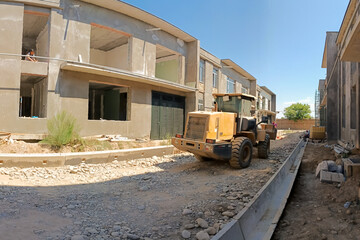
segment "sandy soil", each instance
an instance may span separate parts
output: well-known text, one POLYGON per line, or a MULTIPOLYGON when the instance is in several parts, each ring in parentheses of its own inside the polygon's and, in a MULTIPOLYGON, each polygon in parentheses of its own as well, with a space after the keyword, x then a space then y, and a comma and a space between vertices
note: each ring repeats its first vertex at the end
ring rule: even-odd
POLYGON ((321 144, 308 143, 305 152, 299 174, 294 186, 293 191, 273 237, 273 239, 335 239, 360 239, 360 227, 359 229, 360 210, 358 197, 359 180, 355 179, 348 179, 344 184, 337 184, 321 183, 319 179, 315 177, 315 171, 318 163, 324 160, 336 160, 334 151, 321 144), (345 208, 344 205, 347 202, 351 202, 350 208, 345 208))

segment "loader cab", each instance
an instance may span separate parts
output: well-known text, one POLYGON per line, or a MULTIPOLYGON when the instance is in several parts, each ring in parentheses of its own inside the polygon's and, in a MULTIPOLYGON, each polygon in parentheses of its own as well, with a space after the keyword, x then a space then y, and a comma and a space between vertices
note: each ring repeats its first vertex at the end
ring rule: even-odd
POLYGON ((215 101, 216 111, 222 112, 226 112, 237 113, 238 115, 245 116, 249 117, 253 115, 252 110, 255 101, 255 97, 251 95, 238 93, 234 93, 236 94, 213 94, 215 101))

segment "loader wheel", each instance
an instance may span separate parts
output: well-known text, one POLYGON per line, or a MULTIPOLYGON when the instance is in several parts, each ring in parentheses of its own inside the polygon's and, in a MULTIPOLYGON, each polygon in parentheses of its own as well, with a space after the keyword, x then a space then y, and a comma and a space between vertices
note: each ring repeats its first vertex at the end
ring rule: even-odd
POLYGON ((229 162, 232 168, 245 168, 249 166, 252 158, 252 153, 253 147, 251 142, 249 138, 243 137, 237 137, 232 143, 232 149, 231 158, 229 162))
POLYGON ((264 141, 260 141, 258 144, 257 149, 258 147, 258 154, 259 158, 262 158, 267 159, 269 155, 270 151, 270 138, 269 134, 266 134, 265 139, 264 141))
POLYGON ((200 161, 204 162, 205 161, 210 161, 213 159, 206 157, 205 157, 198 155, 194 154, 195 158, 200 161))

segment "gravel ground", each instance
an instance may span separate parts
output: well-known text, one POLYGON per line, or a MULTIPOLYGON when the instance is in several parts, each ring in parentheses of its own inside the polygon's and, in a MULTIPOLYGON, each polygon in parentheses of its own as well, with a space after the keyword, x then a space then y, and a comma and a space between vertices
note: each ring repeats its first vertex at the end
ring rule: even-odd
POLYGON ((69 166, 54 168, 0 168, 0 225, 1 239, 69 239, 73 240, 86 239, 208 239, 217 232, 241 210, 276 171, 299 141, 299 133, 293 133, 283 139, 271 142, 272 152, 268 160, 253 158, 250 168, 239 170, 231 169, 228 163, 219 161, 205 162, 198 162, 192 155, 187 153, 122 162, 115 161, 109 164, 82 164, 78 166, 69 166))

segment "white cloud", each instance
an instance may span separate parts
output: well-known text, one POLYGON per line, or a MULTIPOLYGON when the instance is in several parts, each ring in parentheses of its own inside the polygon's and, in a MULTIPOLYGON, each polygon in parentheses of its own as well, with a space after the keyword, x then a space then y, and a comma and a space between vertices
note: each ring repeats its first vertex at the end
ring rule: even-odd
POLYGON ((281 103, 277 106, 277 111, 279 111, 279 114, 277 114, 277 118, 279 118, 284 117, 283 113, 285 108, 295 103, 309 104, 310 105, 311 115, 313 117, 315 116, 314 99, 314 98, 309 96, 305 98, 293 101, 294 100, 281 103))

